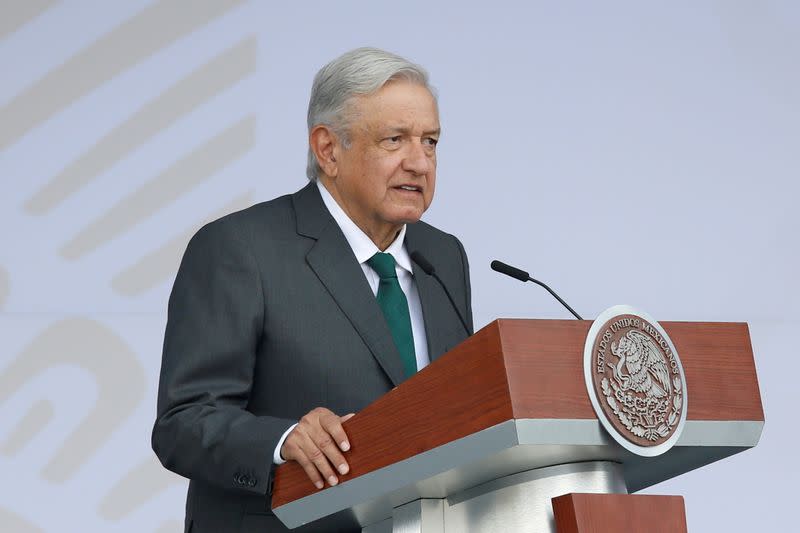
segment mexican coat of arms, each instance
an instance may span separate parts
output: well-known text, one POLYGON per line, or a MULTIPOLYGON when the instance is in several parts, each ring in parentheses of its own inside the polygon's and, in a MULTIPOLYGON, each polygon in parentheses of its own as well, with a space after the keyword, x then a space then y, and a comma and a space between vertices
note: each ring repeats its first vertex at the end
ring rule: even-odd
POLYGON ((649 316, 628 306, 615 306, 601 314, 591 327, 586 342, 584 367, 587 389, 598 417, 606 429, 623 447, 638 455, 654 456, 666 452, 678 439, 686 419, 687 401, 685 377, 678 353, 664 329, 649 316))

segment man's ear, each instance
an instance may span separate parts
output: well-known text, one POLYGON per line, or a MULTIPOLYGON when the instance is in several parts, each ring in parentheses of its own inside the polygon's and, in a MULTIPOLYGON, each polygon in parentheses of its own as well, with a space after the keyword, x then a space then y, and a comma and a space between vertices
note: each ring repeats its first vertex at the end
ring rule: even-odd
POLYGON ((338 174, 338 165, 336 157, 336 152, 338 151, 339 141, 335 134, 326 125, 317 125, 311 131, 309 135, 309 144, 323 173, 330 177, 336 177, 338 174))

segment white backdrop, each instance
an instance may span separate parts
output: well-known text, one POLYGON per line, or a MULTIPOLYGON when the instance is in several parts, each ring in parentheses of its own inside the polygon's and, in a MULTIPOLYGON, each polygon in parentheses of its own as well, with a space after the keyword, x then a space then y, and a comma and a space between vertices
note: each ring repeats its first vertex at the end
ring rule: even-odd
POLYGON ((650 492, 684 494, 691 531, 744 531, 778 528, 793 519, 795 421, 790 416, 798 371, 796 333, 800 324, 797 186, 800 148, 800 4, 791 1, 642 3, 632 2, 297 2, 165 0, 91 1, 12 0, 0 2, 0 452, 0 530, 24 533, 36 531, 180 531, 186 482, 162 470, 149 448, 167 297, 179 258, 191 233, 205 220, 303 187, 306 144, 305 113, 311 80, 318 67, 350 48, 369 44, 395 51, 428 67, 439 92, 443 127, 436 201, 425 219, 462 237, 471 262, 476 326, 498 317, 569 317, 544 291, 494 274, 487 265, 494 257, 519 265, 550 284, 587 319, 614 303, 631 303, 664 320, 749 321, 767 421, 759 447, 652 488, 650 492))

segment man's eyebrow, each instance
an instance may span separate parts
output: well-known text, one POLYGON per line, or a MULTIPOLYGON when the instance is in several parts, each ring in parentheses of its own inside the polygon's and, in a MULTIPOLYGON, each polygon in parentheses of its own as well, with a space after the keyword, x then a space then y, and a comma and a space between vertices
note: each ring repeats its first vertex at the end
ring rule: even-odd
MULTIPOLYGON (((382 134, 398 133, 408 135, 411 131, 410 127, 403 126, 389 126, 382 130, 382 134)), ((426 130, 422 132, 422 136, 441 135, 441 127, 430 130, 426 130)))

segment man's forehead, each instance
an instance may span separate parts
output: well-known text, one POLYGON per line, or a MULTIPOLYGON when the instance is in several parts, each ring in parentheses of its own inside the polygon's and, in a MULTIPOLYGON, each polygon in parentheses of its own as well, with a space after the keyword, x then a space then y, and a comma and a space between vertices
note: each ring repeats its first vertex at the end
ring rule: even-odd
POLYGON ((398 98, 384 98, 374 95, 367 96, 354 104, 351 109, 351 126, 359 123, 363 127, 372 129, 417 130, 422 129, 429 133, 440 129, 438 105, 429 92, 427 98, 419 93, 398 98))

